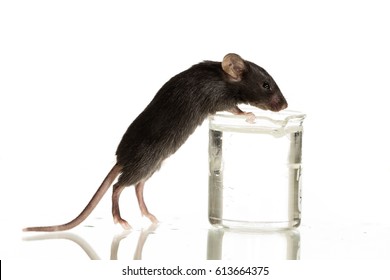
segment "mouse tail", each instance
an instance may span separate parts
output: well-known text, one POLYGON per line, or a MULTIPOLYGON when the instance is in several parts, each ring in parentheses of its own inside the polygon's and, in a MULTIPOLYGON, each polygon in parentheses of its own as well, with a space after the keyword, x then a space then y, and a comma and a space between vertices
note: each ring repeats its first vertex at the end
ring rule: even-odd
POLYGON ((75 218, 71 221, 67 223, 61 225, 51 226, 29 227, 23 229, 23 231, 38 231, 45 232, 62 231, 71 229, 78 225, 86 219, 95 208, 114 181, 121 171, 122 167, 120 165, 116 164, 111 170, 103 181, 101 185, 96 192, 92 198, 82 212, 75 218))

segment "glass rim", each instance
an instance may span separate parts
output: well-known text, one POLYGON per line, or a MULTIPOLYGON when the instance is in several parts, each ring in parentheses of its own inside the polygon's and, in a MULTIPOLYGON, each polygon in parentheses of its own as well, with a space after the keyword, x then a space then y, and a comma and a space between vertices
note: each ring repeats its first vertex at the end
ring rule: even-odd
POLYGON ((246 122, 247 116, 243 115, 235 115, 226 111, 220 111, 213 115, 209 116, 209 127, 218 130, 233 130, 239 132, 267 132, 272 131, 278 135, 293 131, 303 131, 302 125, 303 121, 306 117, 306 114, 296 110, 292 110, 288 109, 277 112, 268 111, 248 105, 241 106, 239 108, 246 112, 252 112, 255 116, 254 123, 246 122))

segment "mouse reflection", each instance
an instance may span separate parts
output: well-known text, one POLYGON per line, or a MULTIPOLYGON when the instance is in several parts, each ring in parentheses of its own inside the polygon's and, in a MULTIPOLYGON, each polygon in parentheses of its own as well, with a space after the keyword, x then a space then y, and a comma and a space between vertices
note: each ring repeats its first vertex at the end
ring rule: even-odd
MULTIPOLYGON (((36 241, 57 239, 67 240, 71 241, 78 245, 85 253, 91 260, 99 260, 101 259, 93 248, 87 241, 76 234, 68 232, 57 232, 55 233, 47 233, 34 236, 28 237, 23 238, 24 241, 36 241)), ((153 233, 158 228, 158 224, 153 224, 146 229, 142 229, 140 234, 138 240, 133 259, 136 260, 141 260, 142 256, 143 248, 149 234, 153 233)), ((114 236, 111 243, 111 249, 110 260, 118 260, 118 252, 121 241, 129 236, 133 232, 125 230, 120 234, 114 236)))
POLYGON ((24 241, 34 241, 51 240, 55 239, 56 240, 60 239, 64 240, 68 240, 73 242, 81 247, 81 248, 87 255, 91 260, 100 260, 100 258, 96 252, 88 242, 84 239, 77 235, 73 233, 65 232, 61 232, 57 233, 47 233, 34 236, 28 237, 23 238, 24 241))
MULTIPOLYGON (((139 231, 125 231, 120 234, 113 237, 111 242, 110 259, 117 260, 120 247, 122 252, 121 256, 127 258, 131 258, 135 260, 148 259, 183 259, 232 260, 250 260, 265 259, 288 260, 295 260, 299 259, 300 253, 300 235, 298 230, 260 231, 248 231, 219 228, 202 229, 199 235, 199 231, 192 229, 190 231, 186 230, 171 229, 165 230, 158 230, 159 224, 153 224, 139 231), (152 233, 153 239, 148 238, 152 233)), ((84 239, 74 233, 68 232, 58 232, 54 233, 47 233, 24 238, 25 241, 49 240, 55 239, 60 240, 68 240, 79 246, 91 260, 97 260, 101 259, 94 248, 84 239)), ((104 255, 108 252, 99 252, 104 255)), ((46 256, 51 259, 54 256, 46 256)))
POLYGON ((265 259, 288 260, 298 260, 300 257, 300 234, 298 230, 294 229, 288 230, 266 231, 249 231, 220 228, 214 228, 209 230, 208 234, 207 259, 210 260, 244 260, 265 259))

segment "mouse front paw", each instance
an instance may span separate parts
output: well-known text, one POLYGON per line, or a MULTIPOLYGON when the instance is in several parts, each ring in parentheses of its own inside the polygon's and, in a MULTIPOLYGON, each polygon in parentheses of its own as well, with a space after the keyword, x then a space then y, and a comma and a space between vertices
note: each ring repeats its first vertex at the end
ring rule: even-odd
POLYGON ((255 123, 256 117, 252 112, 245 112, 246 120, 246 122, 253 124, 255 123))

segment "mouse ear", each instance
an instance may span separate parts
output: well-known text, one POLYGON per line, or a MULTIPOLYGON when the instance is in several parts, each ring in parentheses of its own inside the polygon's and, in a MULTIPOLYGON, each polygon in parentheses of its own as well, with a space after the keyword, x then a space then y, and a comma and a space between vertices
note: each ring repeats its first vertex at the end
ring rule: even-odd
POLYGON ((243 72, 246 69, 244 61, 239 55, 232 53, 228 53, 224 58, 222 62, 222 67, 223 71, 236 81, 241 81, 243 72))

